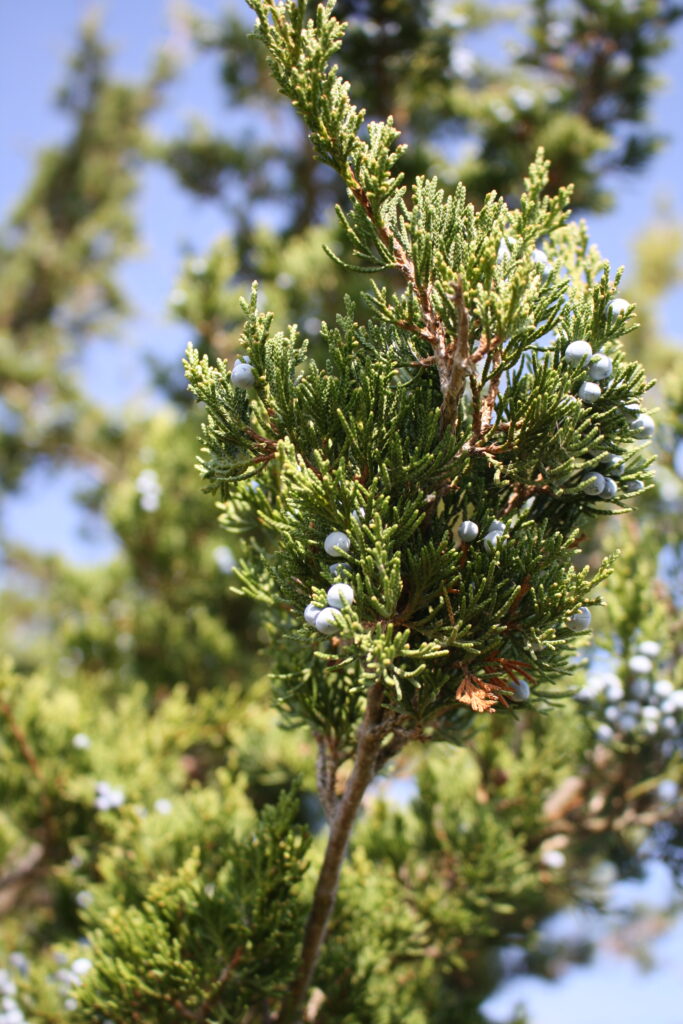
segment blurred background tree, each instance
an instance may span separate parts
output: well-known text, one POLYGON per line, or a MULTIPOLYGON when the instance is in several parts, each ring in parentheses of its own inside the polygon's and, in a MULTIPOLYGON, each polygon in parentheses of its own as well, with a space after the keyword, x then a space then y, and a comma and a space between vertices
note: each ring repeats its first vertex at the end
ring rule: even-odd
MULTIPOLYGON (((70 465, 88 471, 78 502, 114 532, 118 553, 105 564, 82 566, 7 540, 3 552, 2 644, 10 658, 0 688, 0 944, 5 992, 33 1021, 67 1021, 77 1013, 73 969, 83 934, 114 908, 141 907, 159 873, 177 873, 199 843, 198 877, 214 885, 228 847, 251 833, 258 813, 298 777, 302 797, 289 816, 318 830, 322 819, 314 794, 314 745, 307 733, 280 729, 269 691, 267 654, 255 654, 262 635, 257 611, 229 590, 239 543, 222 531, 192 467, 199 419, 184 389, 179 364, 159 346, 147 361, 154 398, 148 409, 106 407, 89 393, 81 371, 87 344, 113 332, 123 345, 132 315, 118 282, 120 265, 141 243, 134 195, 146 168, 163 166, 190 193, 221 211, 226 230, 205 253, 189 240, 169 303, 185 337, 212 355, 231 356, 242 320, 238 299, 258 277, 279 327, 297 319, 316 345, 320 322, 337 314, 341 275, 322 245, 344 255, 330 205, 343 198, 333 176, 314 162, 302 128, 274 89, 241 4, 231 4, 221 18, 186 15, 196 61, 219 57, 225 117, 219 131, 196 119, 174 138, 159 132, 153 121, 186 71, 164 56, 140 85, 117 83, 96 29, 85 28, 58 100, 70 120, 69 138, 43 154, 0 239, 0 429, 3 485, 16 490, 36 465, 48 474, 70 465)), ((566 688, 584 688, 549 719, 484 723, 465 752, 408 750, 384 794, 375 792, 356 837, 319 983, 324 996, 316 1021, 487 1021, 482 1004, 512 972, 555 976, 565 963, 590 957, 591 941, 555 942, 539 926, 565 907, 606 905, 615 878, 638 878, 653 855, 679 869, 683 818, 676 806, 681 764, 683 593, 681 352, 663 334, 656 314, 661 298, 681 281, 681 230, 664 214, 637 241, 623 295, 638 303, 640 327, 625 343, 657 378, 659 483, 620 530, 606 524, 599 543, 625 551, 596 625, 588 682, 580 666, 566 688)), ((494 187, 512 201, 539 143, 552 159, 553 187, 573 181, 579 214, 618 204, 624 175, 642 172, 661 141, 647 123, 658 63, 680 10, 660 0, 502 5, 346 0, 337 7, 350 26, 341 66, 371 117, 392 114, 411 146, 403 170, 466 183, 476 199, 494 187)), ((153 1003, 146 1019, 164 1019, 153 1003)))

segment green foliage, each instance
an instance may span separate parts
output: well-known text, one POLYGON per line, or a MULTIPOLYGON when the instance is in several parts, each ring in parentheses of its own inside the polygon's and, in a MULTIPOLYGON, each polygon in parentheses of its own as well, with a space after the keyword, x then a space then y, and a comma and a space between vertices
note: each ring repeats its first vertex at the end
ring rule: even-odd
POLYGON ((220 836, 223 865, 209 874, 202 871, 200 847, 171 874, 161 874, 150 882, 140 906, 112 906, 93 935, 93 969, 78 992, 79 1004, 78 1020, 99 1021, 103 1015, 166 1022, 207 1017, 220 1022, 241 1021, 245 1010, 260 1000, 280 991, 291 977, 303 910, 296 895, 304 864, 307 841, 302 830, 294 824, 296 801, 283 797, 276 806, 264 809, 256 829, 241 840, 232 839, 228 828, 220 836))
MULTIPOLYGON (((402 292, 376 288, 369 298, 378 316, 361 327, 350 303, 334 329, 323 328, 326 365, 309 362, 297 329, 270 335, 271 315, 259 312, 254 290, 241 342, 257 378, 252 396, 232 386, 224 360, 215 367, 191 348, 187 360, 189 385, 208 409, 201 473, 212 488, 229 497, 224 518, 233 519, 232 495, 248 501, 276 545, 251 537, 252 558, 239 569, 245 593, 263 600, 276 618, 283 606, 295 615, 309 600, 322 605, 329 575, 320 550, 328 532, 341 529, 349 535, 354 605, 341 616, 343 647, 334 640, 311 652, 327 661, 349 666, 350 693, 379 679, 391 692, 395 725, 415 737, 434 725, 456 736, 463 723, 457 702, 487 711, 512 692, 510 678, 519 674, 532 683, 555 680, 568 670, 570 632, 564 623, 591 592, 589 576, 572 568, 579 526, 614 509, 585 495, 582 479, 611 453, 628 458, 626 483, 644 470, 623 406, 646 391, 642 369, 623 360, 617 343, 626 326, 607 306, 616 286, 580 228, 565 228, 567 195, 545 197, 549 169, 540 157, 532 167, 519 209, 511 210, 492 193, 479 211, 468 205, 461 186, 448 199, 436 183, 417 179, 409 206, 400 178, 390 172, 398 152, 391 123, 370 123, 366 138, 359 135, 363 115, 350 103, 347 86, 326 63, 341 43, 341 28, 328 4, 306 23, 304 4, 254 3, 274 76, 306 121, 317 156, 337 169, 347 185, 351 209, 339 217, 365 269, 396 267, 405 280, 402 292), (586 369, 569 366, 561 354, 573 339, 584 337, 614 356, 614 377, 596 405, 587 409, 575 395, 586 369), (490 545, 460 546, 454 540, 458 522, 474 518, 484 534, 498 516, 504 516, 505 540, 492 553, 490 545), (547 235, 548 274, 532 261, 533 246, 547 235), (257 490, 229 486, 259 472, 257 490)), ((284 695, 308 721, 319 723, 318 702, 330 703, 321 671, 307 701, 300 681, 284 684, 284 695)), ((333 729, 344 732, 342 717, 359 713, 357 700, 332 714, 333 729)), ((277 633, 290 633, 289 621, 278 619, 277 633)))

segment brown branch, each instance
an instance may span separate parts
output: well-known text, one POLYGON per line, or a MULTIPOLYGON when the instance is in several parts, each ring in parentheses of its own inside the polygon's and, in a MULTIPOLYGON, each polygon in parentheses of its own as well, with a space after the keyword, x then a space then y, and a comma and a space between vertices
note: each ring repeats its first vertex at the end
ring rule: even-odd
POLYGON ((316 779, 319 798, 328 824, 334 817, 337 805, 336 786, 336 773, 338 765, 335 757, 323 735, 316 736, 318 747, 318 753, 316 769, 316 779))
MULTIPOLYGON (((59 829, 54 813, 53 803, 46 790, 47 782, 41 767, 24 731, 17 722, 10 704, 4 700, 0 700, 0 712, 6 719, 11 734, 38 787, 38 798, 42 807, 44 818, 44 829, 46 846, 50 847, 54 845, 59 829)), ((58 775, 52 782, 57 786, 61 786, 61 781, 58 775)))
POLYGON ((44 783, 44 777, 36 757, 31 747, 25 734, 16 721, 10 704, 4 700, 0 700, 0 711, 7 720, 9 730, 12 735, 19 750, 28 767, 36 780, 42 784, 44 783))
POLYGON ((455 343, 451 342, 448 329, 435 308, 431 284, 423 285, 418 280, 415 264, 391 229, 380 221, 367 194, 356 178, 353 169, 348 167, 348 182, 351 193, 374 227, 380 240, 393 257, 396 267, 402 274, 418 301, 424 326, 419 332, 432 346, 439 375, 439 381, 442 394, 441 423, 443 432, 452 427, 457 417, 458 404, 464 388, 466 379, 471 370, 469 354, 469 325, 462 292, 462 284, 459 279, 454 286, 454 301, 458 314, 458 328, 455 343))
POLYGON ((0 878, 0 917, 11 912, 16 905, 26 887, 42 869, 46 855, 46 848, 40 843, 33 843, 26 851, 22 858, 0 878))
POLYGON ((178 1000, 175 1001, 174 1006, 184 1019, 197 1022, 204 1022, 210 1009, 216 1001, 226 983, 230 978, 243 956, 243 951, 241 947, 236 950, 231 959, 223 968, 212 988, 211 992, 197 1009, 191 1010, 178 1000))
POLYGON ((510 624, 521 602, 531 588, 531 583, 530 576, 526 575, 520 585, 519 590, 512 602, 507 614, 508 624, 507 628, 510 629, 510 624))
MULTIPOLYGON (((541 493, 552 494, 552 488, 546 484, 532 484, 526 485, 519 483, 513 486, 510 496, 503 511, 504 516, 508 514, 512 511, 528 498, 535 494, 541 493)), ((542 479, 541 473, 536 479, 542 479)))
POLYGON ((13 885, 22 880, 33 873, 43 860, 45 853, 44 847, 39 843, 33 843, 27 850, 23 857, 4 875, 0 877, 0 890, 13 885))
POLYGON ((366 789, 376 772, 376 762, 385 731, 382 727, 383 707, 383 683, 377 682, 369 689, 365 714, 359 729, 353 768, 331 824, 325 855, 318 879, 305 932, 300 964, 294 983, 282 1006, 278 1024, 300 1024, 303 1004, 312 981, 335 903, 342 864, 357 811, 366 789))
POLYGON ((489 383, 489 389, 482 403, 479 425, 480 435, 486 432, 490 426, 500 386, 500 374, 498 371, 502 358, 500 347, 499 339, 495 339, 491 342, 490 351, 490 356, 495 371, 489 383))
POLYGON ((444 431, 456 421, 458 404, 463 393, 467 377, 473 374, 473 368, 470 356, 469 327, 469 319, 464 300, 462 281, 459 277, 454 286, 453 300, 457 313, 457 333, 455 343, 447 353, 450 363, 450 368, 445 392, 442 385, 443 400, 441 410, 441 424, 444 431))

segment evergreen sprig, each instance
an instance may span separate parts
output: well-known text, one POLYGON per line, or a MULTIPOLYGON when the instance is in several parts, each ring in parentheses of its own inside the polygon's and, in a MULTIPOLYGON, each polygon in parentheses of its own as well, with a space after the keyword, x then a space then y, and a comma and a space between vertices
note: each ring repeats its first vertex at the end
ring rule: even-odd
POLYGON ((485 713, 533 700, 538 685, 554 682, 570 670, 575 634, 588 626, 592 590, 609 571, 608 561, 594 574, 575 565, 581 535, 591 518, 624 510, 631 481, 642 487, 647 462, 635 441, 651 429, 636 418, 647 384, 641 366, 626 361, 618 340, 633 325, 610 305, 619 279, 587 244, 585 229, 567 224, 569 189, 548 197, 549 165, 540 152, 532 165, 518 209, 492 193, 476 211, 459 185, 450 197, 436 180, 416 179, 410 192, 392 172, 399 136, 390 121, 366 125, 330 61, 344 33, 327 2, 306 22, 304 2, 252 0, 273 76, 306 123, 316 156, 336 169, 347 187, 349 209, 338 213, 356 255, 369 272, 392 269, 400 276, 395 292, 375 284, 369 298, 374 315, 362 326, 349 299, 335 326, 322 329, 327 356, 324 366, 308 359, 297 328, 271 334, 270 316, 259 311, 254 285, 242 340, 247 370, 212 364, 190 346, 186 363, 190 388, 208 408, 200 470, 209 488, 222 494, 225 520, 233 519, 233 502, 252 504, 259 527, 238 573, 244 592, 267 603, 286 669, 281 676, 283 705, 311 724, 319 744, 319 788, 332 828, 304 942, 301 970, 283 1011, 283 1021, 294 1020, 319 955, 346 841, 359 799, 374 773, 408 741, 439 736, 461 741, 468 726, 464 706, 485 713), (339 557, 342 603, 333 591, 328 557, 339 557), (349 757, 354 765, 347 785, 340 790, 338 770, 349 757), (622 483, 605 479, 607 464, 618 465, 622 483), (306 604, 306 624, 296 626, 306 604))

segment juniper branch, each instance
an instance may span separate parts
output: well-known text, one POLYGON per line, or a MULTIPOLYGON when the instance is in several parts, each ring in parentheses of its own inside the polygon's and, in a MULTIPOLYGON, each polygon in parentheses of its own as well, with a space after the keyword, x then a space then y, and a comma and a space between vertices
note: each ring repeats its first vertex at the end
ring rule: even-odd
POLYGON ((377 769, 377 759, 385 731, 383 727, 383 684, 377 681, 368 692, 366 711, 359 729, 353 768, 331 824, 325 857, 320 871, 306 928, 298 973, 280 1012, 279 1024, 297 1024, 301 1019, 301 1009, 315 972, 336 899, 341 869, 354 821, 363 796, 377 769))

